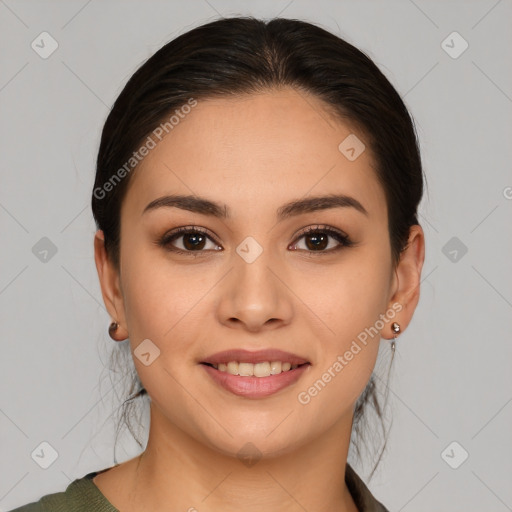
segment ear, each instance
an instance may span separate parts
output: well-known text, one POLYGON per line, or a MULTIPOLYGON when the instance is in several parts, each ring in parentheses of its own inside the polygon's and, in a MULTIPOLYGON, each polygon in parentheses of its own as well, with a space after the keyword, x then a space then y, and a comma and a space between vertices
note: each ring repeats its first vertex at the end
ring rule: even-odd
MULTIPOLYGON (((390 306, 395 303, 401 304, 402 308, 396 315, 395 320, 400 326, 400 333, 404 332, 409 324, 419 301, 420 291, 421 273, 425 256, 425 247, 424 232, 420 225, 414 225, 410 228, 407 248, 402 252, 400 261, 395 271, 395 282, 397 282, 396 290, 391 299, 390 306)), ((390 335, 384 339, 393 339, 393 334, 390 329, 390 335)))
POLYGON ((118 322, 119 326, 115 335, 121 339, 125 339, 128 337, 127 326, 125 319, 124 299, 120 283, 120 278, 119 273, 110 260, 107 254, 104 243, 104 234, 102 230, 98 230, 95 235, 94 242, 94 256, 104 302, 108 312, 113 320, 118 322))

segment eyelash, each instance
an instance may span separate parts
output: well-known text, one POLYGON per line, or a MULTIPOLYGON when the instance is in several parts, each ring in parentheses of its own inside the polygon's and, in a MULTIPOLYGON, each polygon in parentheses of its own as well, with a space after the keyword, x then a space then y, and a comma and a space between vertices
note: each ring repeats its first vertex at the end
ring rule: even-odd
MULTIPOLYGON (((314 254, 329 254, 340 250, 346 248, 356 245, 347 235, 336 229, 323 225, 315 225, 307 228, 300 232, 295 240, 291 245, 295 246, 299 240, 307 235, 320 233, 326 234, 334 239, 341 244, 333 249, 315 251, 309 250, 305 251, 314 254)), ((171 242, 179 238, 185 234, 203 234, 216 244, 220 245, 205 229, 198 226, 187 226, 178 228, 164 235, 157 243, 161 247, 178 254, 184 254, 198 256, 202 253, 209 252, 204 250, 194 251, 186 251, 172 246, 171 242)))

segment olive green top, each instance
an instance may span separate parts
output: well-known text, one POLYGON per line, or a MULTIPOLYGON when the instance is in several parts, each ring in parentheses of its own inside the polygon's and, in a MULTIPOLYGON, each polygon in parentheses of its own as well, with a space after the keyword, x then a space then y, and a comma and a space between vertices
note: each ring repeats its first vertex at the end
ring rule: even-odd
MULTIPOLYGON (((89 473, 83 477, 75 480, 69 484, 65 491, 46 495, 42 497, 39 501, 30 503, 12 510, 9 512, 87 512, 91 511, 98 512, 120 512, 103 495, 92 479, 98 474, 111 468, 107 468, 103 470, 89 473)), ((345 480, 359 512, 389 512, 383 505, 374 498, 365 484, 347 463, 345 480)))

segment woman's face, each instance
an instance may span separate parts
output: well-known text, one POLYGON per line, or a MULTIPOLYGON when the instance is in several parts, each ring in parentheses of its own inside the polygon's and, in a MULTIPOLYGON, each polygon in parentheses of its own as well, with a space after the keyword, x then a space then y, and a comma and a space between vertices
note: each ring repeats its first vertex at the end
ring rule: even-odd
MULTIPOLYGON (((263 454, 285 453, 332 433, 349 432, 355 403, 370 378, 377 356, 381 336, 392 338, 391 322, 396 321, 405 329, 417 301, 417 278, 422 268, 417 259, 404 270, 404 289, 392 267, 385 196, 372 168, 372 157, 363 135, 330 116, 319 100, 289 88, 241 97, 200 101, 141 162, 130 184, 121 212, 121 261, 117 295, 111 294, 111 315, 127 330, 138 374, 152 401, 152 428, 170 432, 177 429, 215 450, 233 456, 250 442, 263 454), (233 376, 202 363, 215 360, 214 354, 232 350, 247 351, 248 362, 257 350, 281 350, 309 363, 295 370, 265 377, 233 376), (145 208, 154 200, 171 195, 190 196, 180 205, 145 208), (317 197, 347 195, 349 201, 328 204, 317 197), (160 243, 167 233, 186 226, 193 232, 181 233, 160 243), (218 210, 207 206, 196 212, 193 205, 200 200, 216 203, 218 210), (347 245, 337 238, 337 233, 350 239, 347 245), (318 228, 317 232, 303 234, 308 228, 318 228)), ((256 360, 270 362, 286 360, 287 355, 268 353, 256 360)), ((226 363, 244 358, 238 354, 219 356, 226 363)), ((268 374, 270 368, 263 363, 256 371, 268 374)), ((240 372, 255 370, 246 364, 239 367, 240 372)))

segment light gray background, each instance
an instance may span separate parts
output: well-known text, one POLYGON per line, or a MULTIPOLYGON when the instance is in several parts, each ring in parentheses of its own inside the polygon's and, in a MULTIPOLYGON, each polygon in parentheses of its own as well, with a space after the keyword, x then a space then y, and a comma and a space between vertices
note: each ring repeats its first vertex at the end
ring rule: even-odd
MULTIPOLYGON (((0 510, 7 510, 65 488, 72 479, 112 465, 113 430, 109 417, 124 389, 113 387, 103 368, 114 345, 107 334, 109 318, 104 309, 93 258, 94 225, 89 205, 100 131, 111 104, 135 69, 164 43, 187 30, 221 15, 250 14, 267 18, 279 15, 313 21, 347 39, 372 57, 402 95, 416 120, 429 188, 420 207, 427 245, 420 302, 411 326, 399 339, 390 388, 390 413, 394 421, 386 455, 369 488, 392 511, 512 511, 512 403, 511 340, 512 286, 511 258, 512 182, 512 67, 510 62, 512 6, 511 0, 453 1, 276 1, 240 2, 218 0, 150 2, 85 0, 64 2, 0 0, 0 54, 1 152, 0 221, 1 230, 0 279, 1 390, 0 417, 1 461, 0 510), (48 31, 60 46, 48 59, 42 59, 30 46, 42 31, 48 31), (58 451, 58 459, 45 471, 30 456, 44 440, 58 451), (464 53, 454 60, 442 47, 442 42, 455 30, 470 44, 464 53), (57 247, 57 253, 43 263, 31 250, 45 236, 57 247), (470 456, 457 470, 447 465, 460 462, 463 448, 470 456), (443 452, 455 440, 458 444, 453 451, 443 452)), ((136 445, 127 437, 118 456, 122 461, 138 454, 136 445)), ((369 466, 355 468, 366 480, 369 466)), ((460 39, 444 43, 460 50, 460 39)), ((389 346, 384 346, 383 362, 388 362, 389 346)))

